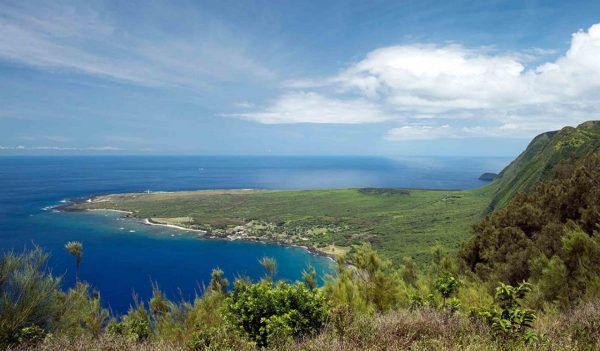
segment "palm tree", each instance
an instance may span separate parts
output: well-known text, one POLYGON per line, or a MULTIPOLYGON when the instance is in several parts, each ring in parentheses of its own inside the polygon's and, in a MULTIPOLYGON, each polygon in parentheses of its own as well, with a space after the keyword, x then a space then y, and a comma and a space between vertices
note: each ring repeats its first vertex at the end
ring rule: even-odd
POLYGON ((65 245, 65 249, 72 255, 76 258, 76 280, 78 280, 78 273, 82 257, 83 247, 82 243, 77 241, 70 241, 65 245))

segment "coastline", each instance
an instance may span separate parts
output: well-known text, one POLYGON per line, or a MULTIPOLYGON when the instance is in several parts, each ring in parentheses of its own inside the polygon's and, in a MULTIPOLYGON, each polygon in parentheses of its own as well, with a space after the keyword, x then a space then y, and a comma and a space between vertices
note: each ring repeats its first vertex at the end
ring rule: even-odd
POLYGON ((144 220, 147 225, 156 224, 209 239, 238 240, 273 243, 281 246, 298 247, 312 254, 333 259, 352 251, 355 246, 368 241, 398 264, 402 264, 397 257, 408 256, 417 257, 420 263, 425 263, 431 239, 441 240, 446 245, 454 247, 468 235, 470 226, 478 220, 488 204, 491 191, 485 188, 472 191, 440 190, 410 190, 399 188, 349 188, 345 189, 276 190, 259 190, 219 189, 173 192, 168 194, 156 193, 140 193, 90 194, 62 207, 63 211, 83 211, 91 209, 125 210, 126 216, 136 218, 140 225, 144 220), (448 235, 455 231, 458 235, 448 235))
POLYGON ((125 214, 127 218, 141 219, 143 225, 164 227, 184 231, 197 233, 198 239, 211 240, 240 241, 274 244, 281 246, 295 248, 299 248, 304 250, 310 254, 327 258, 333 262, 336 262, 336 255, 320 250, 314 247, 283 242, 278 240, 273 240, 261 239, 257 237, 228 236, 224 236, 213 235, 204 230, 190 228, 178 225, 158 222, 150 218, 144 218, 136 217, 133 212, 124 210, 98 208, 92 209, 77 209, 70 206, 81 203, 91 202, 99 196, 93 196, 86 199, 71 199, 68 203, 60 205, 52 209, 57 211, 72 212, 113 212, 125 214))
MULTIPOLYGON (((143 220, 143 224, 151 226, 158 226, 181 230, 185 231, 196 232, 200 233, 205 234, 208 232, 203 230, 198 229, 194 229, 176 225, 158 222, 150 218, 144 218, 143 220)), ((128 211, 124 211, 122 212, 126 212, 128 211)))
POLYGON ((87 209, 84 211, 100 211, 104 212, 106 211, 111 212, 124 213, 129 215, 133 215, 134 214, 130 211, 123 210, 109 209, 87 209))
MULTIPOLYGON (((197 235, 200 239, 213 240, 236 241, 241 241, 263 243, 274 244, 286 247, 299 248, 304 250, 311 254, 327 258, 334 262, 336 261, 336 256, 320 250, 316 248, 304 245, 293 244, 275 240, 264 240, 254 237, 226 236, 226 237, 212 235, 208 232, 204 230, 185 227, 172 224, 162 223, 155 221, 150 218, 144 218, 142 223, 145 225, 165 227, 184 231, 201 233, 197 235)), ((124 212, 131 214, 130 212, 126 211, 115 210, 115 211, 124 212)), ((103 209, 94 209, 97 211, 103 211, 103 209)))

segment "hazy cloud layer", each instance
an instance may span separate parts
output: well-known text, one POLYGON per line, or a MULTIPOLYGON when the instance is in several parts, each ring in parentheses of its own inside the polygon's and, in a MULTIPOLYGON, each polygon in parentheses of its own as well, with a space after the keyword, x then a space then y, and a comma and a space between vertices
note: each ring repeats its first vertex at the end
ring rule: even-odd
POLYGON ((8 146, 0 145, 0 150, 26 151, 110 151, 124 151, 124 149, 116 147, 110 146, 102 146, 80 147, 56 146, 26 146, 22 145, 12 146, 8 146))
POLYGON ((353 124, 379 122, 389 119, 380 109, 378 105, 371 102, 365 99, 341 99, 329 98, 313 92, 293 92, 285 95, 279 99, 271 107, 259 112, 243 113, 232 115, 234 116, 256 121, 267 124, 306 123, 332 123, 353 124))
POLYGON ((257 79, 273 78, 273 73, 254 59, 245 49, 246 45, 219 23, 213 20, 199 23, 193 32, 182 32, 175 34, 160 30, 148 24, 140 23, 138 28, 123 24, 105 12, 86 3, 64 5, 59 1, 42 3, 12 2, 0 3, 0 59, 38 67, 72 71, 146 86, 161 87, 182 87, 196 89, 204 89, 210 86, 212 81, 223 81, 236 80, 242 77, 257 79), (150 38, 130 33, 131 29, 152 31, 150 38))

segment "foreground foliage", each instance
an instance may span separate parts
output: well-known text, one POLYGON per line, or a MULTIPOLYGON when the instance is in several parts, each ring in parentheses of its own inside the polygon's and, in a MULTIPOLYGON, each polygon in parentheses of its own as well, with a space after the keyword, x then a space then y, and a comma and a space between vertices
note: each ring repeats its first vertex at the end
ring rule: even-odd
MULTIPOLYGON (((229 292, 222 271, 216 269, 206 291, 191 302, 172 302, 155 285, 152 298, 146 303, 135 298, 127 315, 111 317, 101 306, 99 294, 81 282, 64 294, 58 287, 57 281, 43 266, 45 257, 39 249, 19 255, 9 254, 2 259, 3 283, 16 284, 24 279, 6 280, 24 273, 35 279, 28 284, 29 290, 22 289, 18 299, 4 299, 2 312, 9 306, 28 313, 2 313, 0 323, 3 332, 0 346, 21 349, 52 350, 252 350, 259 348, 278 350, 418 350, 441 349, 501 350, 531 347, 540 350, 594 350, 600 341, 600 300, 596 297, 561 312, 549 311, 535 313, 526 306, 530 285, 524 284, 515 287, 503 284, 496 288, 494 296, 485 288, 486 283, 462 273, 448 255, 435 260, 426 272, 416 272, 408 258, 402 267, 396 268, 382 258, 368 245, 363 245, 349 258, 355 265, 347 265, 343 258, 338 261, 335 274, 328 278, 324 287, 314 287, 312 275, 307 272, 304 283, 273 282, 270 273, 257 283, 238 278, 229 292)), ((10 292, 7 285, 2 285, 3 294, 10 292)))
POLYGON ((56 294, 61 281, 51 276, 46 268, 47 255, 37 248, 31 251, 20 255, 8 253, 3 256, 0 261, 0 345, 26 341, 29 335, 33 340, 43 336, 42 331, 50 328, 53 321, 52 317, 58 314, 61 306, 56 294))
POLYGON ((513 287, 509 285, 503 284, 496 288, 495 298, 497 305, 479 310, 478 315, 484 318, 490 325, 495 336, 506 339, 524 337, 525 342, 531 342, 537 340, 537 335, 530 331, 536 318, 537 318, 533 311, 522 308, 521 301, 531 289, 529 284, 523 283, 517 287, 513 287))
POLYGON ((57 334, 67 337, 98 337, 105 331, 105 327, 108 316, 108 311, 102 308, 99 292, 92 292, 87 284, 78 282, 75 287, 65 293, 59 289, 60 279, 52 276, 46 266, 47 256, 40 248, 36 248, 31 251, 21 254, 7 253, 0 260, 0 346, 35 343, 57 334))
POLYGON ((268 279, 253 285, 243 280, 237 280, 232 291, 225 301, 226 309, 225 319, 230 325, 244 333, 259 346, 266 346, 270 343, 277 342, 284 342, 296 338, 314 335, 318 333, 327 320, 327 305, 324 297, 319 290, 309 290, 303 283, 289 284, 281 281, 274 285, 268 279))

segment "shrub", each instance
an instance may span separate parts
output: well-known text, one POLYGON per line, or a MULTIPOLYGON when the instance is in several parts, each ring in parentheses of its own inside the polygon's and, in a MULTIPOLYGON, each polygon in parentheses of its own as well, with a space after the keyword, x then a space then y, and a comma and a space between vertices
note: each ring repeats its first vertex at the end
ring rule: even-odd
POLYGON ((29 346, 37 344, 43 341, 48 333, 40 327, 36 325, 33 325, 28 327, 23 328, 18 332, 17 336, 17 340, 18 344, 23 345, 27 345, 29 346))
POLYGON ((422 309, 435 308, 436 304, 436 302, 435 298, 433 294, 430 294, 425 297, 417 294, 413 294, 409 296, 409 309, 415 311, 413 310, 422 309))
POLYGON ((100 294, 97 292, 90 293, 90 288, 87 283, 77 282, 76 286, 68 291, 66 294, 60 292, 60 315, 54 327, 58 334, 72 336, 78 336, 86 334, 92 337, 99 337, 106 325, 109 314, 107 310, 102 308, 101 303, 100 294))
POLYGON ((411 286, 415 286, 418 278, 418 271, 416 265, 414 261, 411 257, 403 257, 402 261, 401 272, 401 276, 403 281, 407 284, 411 286))
POLYGON ((302 283, 290 284, 281 281, 274 285, 267 280, 252 284, 239 279, 235 281, 233 290, 226 300, 227 313, 226 318, 228 324, 239 330, 243 331, 248 337, 262 347, 267 346, 272 339, 293 338, 316 334, 322 327, 325 322, 327 315, 326 303, 324 298, 318 290, 310 290, 302 283))
POLYGON ((122 321, 111 321, 107 328, 107 332, 111 335, 124 336, 135 341, 142 341, 148 339, 152 333, 150 326, 150 317, 143 303, 138 300, 137 296, 134 295, 134 306, 131 307, 126 315, 122 317, 122 321))
POLYGON ((342 342, 350 328, 360 316, 370 316, 374 309, 371 303, 368 302, 364 290, 364 281, 357 279, 355 270, 348 268, 344 257, 340 256, 337 259, 336 277, 328 276, 324 291, 331 305, 330 317, 331 323, 338 337, 342 342))
POLYGON ((435 288, 440 294, 443 300, 443 307, 446 307, 446 303, 447 299, 451 297, 458 292, 458 290, 460 283, 458 279, 450 273, 446 273, 441 277, 436 280, 435 284, 435 288))
POLYGON ((195 330, 187 344, 188 348, 195 351, 222 351, 229 350, 233 351, 244 350, 255 350, 255 344, 243 340, 234 332, 224 327, 220 327, 218 328, 199 328, 195 330))
POLYGON ((41 249, 37 247, 30 251, 21 254, 5 253, 0 260, 0 347, 5 347, 19 342, 18 336, 20 332, 25 339, 33 334, 37 335, 44 331, 48 331, 58 314, 57 296, 60 279, 53 277, 46 267, 47 256, 41 249))
POLYGON ((387 311, 397 303, 398 291, 398 284, 401 280, 393 269, 391 261, 380 257, 368 242, 357 248, 351 259, 357 269, 353 277, 359 284, 359 289, 364 293, 364 299, 374 306, 377 311, 387 311))
POLYGON ((494 334, 498 337, 510 339, 523 338, 528 342, 537 338, 530 330, 537 316, 532 311, 522 308, 520 302, 531 289, 529 283, 523 283, 516 287, 501 283, 496 289, 495 299, 498 305, 482 309, 479 313, 479 316, 483 317, 490 325, 494 334))

